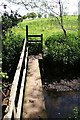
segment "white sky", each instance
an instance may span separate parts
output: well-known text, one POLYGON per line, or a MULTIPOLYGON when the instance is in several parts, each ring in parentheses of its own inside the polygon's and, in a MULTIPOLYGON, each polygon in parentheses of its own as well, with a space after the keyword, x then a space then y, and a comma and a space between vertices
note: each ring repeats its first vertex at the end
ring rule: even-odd
POLYGON ((68 5, 69 12, 72 13, 77 11, 78 14, 78 0, 68 0, 69 4, 68 5))
MULTIPOLYGON (((69 14, 73 14, 75 12, 79 13, 78 12, 78 1, 80 0, 62 0, 65 4, 65 6, 67 6, 67 11, 69 14), (67 4, 66 3, 67 1, 67 4)), ((27 9, 26 11, 24 7, 16 6, 18 5, 13 5, 10 3, 9 3, 5 0, 0 0, 0 5, 3 3, 8 5, 9 6, 8 10, 11 10, 9 9, 10 7, 13 11, 18 10, 19 7, 19 13, 22 15, 27 14, 27 9)), ((0 14, 3 10, 4 12, 3 6, 0 6, 0 14)), ((51 0, 47 0, 49 1, 51 0)), ((56 1, 58 0, 54 0, 56 1)), ((29 11, 28 10, 28 12, 29 12, 29 11)))

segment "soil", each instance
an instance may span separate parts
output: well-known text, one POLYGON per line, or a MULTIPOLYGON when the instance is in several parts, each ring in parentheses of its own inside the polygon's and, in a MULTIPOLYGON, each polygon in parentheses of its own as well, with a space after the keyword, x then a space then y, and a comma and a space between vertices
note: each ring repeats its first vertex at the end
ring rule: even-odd
POLYGON ((58 83, 57 81, 50 83, 46 82, 43 84, 43 88, 47 90, 51 90, 60 91, 72 91, 73 90, 80 91, 80 78, 76 79, 74 79, 67 81, 69 80, 63 79, 58 83))

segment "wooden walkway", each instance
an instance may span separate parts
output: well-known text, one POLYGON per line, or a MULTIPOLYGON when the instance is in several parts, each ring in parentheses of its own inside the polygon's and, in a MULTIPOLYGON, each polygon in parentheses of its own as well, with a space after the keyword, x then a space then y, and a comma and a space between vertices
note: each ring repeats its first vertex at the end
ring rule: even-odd
POLYGON ((24 97, 23 108, 22 119, 25 118, 46 118, 46 112, 44 99, 42 85, 40 73, 38 59, 42 58, 39 56, 29 56, 28 67, 28 74, 26 80, 25 94, 24 97))

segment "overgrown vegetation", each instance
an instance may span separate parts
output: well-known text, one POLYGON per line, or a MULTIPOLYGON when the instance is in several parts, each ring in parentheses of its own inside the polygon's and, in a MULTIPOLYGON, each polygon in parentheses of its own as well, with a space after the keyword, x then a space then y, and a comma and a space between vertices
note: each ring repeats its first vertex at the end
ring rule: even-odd
MULTIPOLYGON (((77 16, 64 16, 64 25, 67 31, 67 36, 66 40, 65 37, 58 22, 54 17, 48 18, 43 18, 32 20, 24 20, 24 21, 20 23, 16 26, 12 28, 13 33, 8 32, 8 34, 6 34, 6 39, 2 41, 5 41, 3 47, 3 61, 5 61, 3 65, 4 69, 3 67, 4 73, 5 71, 8 72, 12 77, 13 75, 11 74, 15 71, 12 66, 16 66, 15 65, 14 61, 16 61, 16 65, 17 64, 19 57, 20 54, 17 53, 20 53, 22 45, 22 38, 25 37, 26 29, 26 25, 28 25, 29 29, 29 34, 43 34, 43 52, 46 60, 50 60, 49 61, 46 61, 45 64, 45 66, 47 62, 48 62, 49 66, 53 66, 49 69, 52 69, 52 73, 55 77, 56 76, 58 72, 60 77, 61 73, 64 77, 64 70, 67 74, 69 70, 70 71, 73 72, 73 66, 75 66, 77 71, 76 70, 76 74, 78 70, 77 68, 79 66, 80 56, 80 42, 78 38, 77 30, 78 26, 77 21, 77 16), (7 70, 6 68, 5 66, 7 66, 7 70), (12 73, 11 71, 10 69, 12 69, 12 73), (9 66, 6 65, 10 64, 9 65, 9 66), (55 75, 53 74, 56 73, 55 75), (54 67, 54 71, 53 69, 54 67), (13 34, 14 33, 16 34, 13 34)), ((30 54, 36 51, 37 50, 39 50, 37 45, 36 49, 33 44, 32 47, 30 49, 30 54)), ((15 68, 16 70, 16 67, 15 68)), ((50 73, 51 75, 51 72, 50 73)), ((74 75, 75 77, 75 74, 74 75)))
POLYGON ((16 13, 18 12, 13 12, 11 9, 11 13, 8 13, 6 10, 4 13, 1 17, 2 19, 2 33, 4 37, 8 29, 13 27, 14 26, 15 26, 20 22, 22 21, 22 17, 18 14, 16 13))
MULTIPOLYGON (((3 48, 2 52, 3 56, 2 55, 3 61, 2 65, 3 67, 3 72, 0 68, 0 77, 3 77, 3 82, 8 80, 10 84, 13 80, 13 79, 16 69, 19 59, 23 44, 23 37, 25 37, 26 30, 26 25, 30 26, 29 27, 29 34, 42 34, 44 35, 43 52, 44 59, 43 64, 43 71, 45 79, 47 75, 48 78, 49 76, 49 81, 53 80, 53 76, 61 79, 63 76, 63 78, 68 77, 80 77, 80 39, 79 39, 77 34, 78 30, 78 25, 77 16, 63 16, 62 11, 63 13, 63 7, 60 1, 61 0, 59 0, 60 14, 58 18, 58 16, 56 17, 53 16, 49 18, 41 18, 41 14, 38 14, 38 19, 33 19, 36 18, 36 14, 33 12, 27 15, 28 18, 32 18, 32 20, 25 20, 22 22, 23 19, 26 19, 26 16, 23 16, 23 17, 19 15, 15 12, 15 14, 12 10, 10 14, 6 12, 3 14, 2 19, 2 30, 3 35, 2 39, 3 43, 3 48), (64 19, 64 23, 63 21, 64 19)), ((29 50, 31 55, 34 51, 37 55, 36 51, 39 52, 39 45, 35 45, 37 46, 36 48, 33 44, 29 50)), ((73 111, 73 117, 69 118, 77 120, 78 114, 78 109, 75 108, 73 111)), ((6 11, 6 6, 4 6, 4 7, 6 11)))
POLYGON ((79 39, 77 34, 76 34, 71 33, 67 34, 66 40, 63 34, 52 35, 48 37, 47 38, 45 42, 44 53, 43 51, 44 55, 43 54, 44 58, 44 62, 43 60, 44 66, 44 77, 45 77, 49 79, 60 81, 61 79, 65 79, 66 78, 67 80, 79 77, 80 75, 80 68, 79 70, 80 66, 80 39, 79 39))
MULTIPOLYGON (((17 26, 18 23, 22 21, 22 19, 20 15, 18 14, 16 13, 18 12, 13 12, 11 9, 11 13, 9 13, 5 10, 4 14, 1 16, 2 20, 2 46, 3 44, 2 53, 2 70, 1 75, 3 79, 3 83, 5 80, 5 82, 10 81, 8 82, 12 82, 13 78, 18 62, 20 55, 20 54, 22 47, 23 43, 22 45, 22 37, 23 39, 22 35, 18 34, 17 36, 11 29, 13 26, 17 26)), ((6 6, 4 6, 4 9, 6 9, 6 6)))
POLYGON ((12 80, 16 69, 19 59, 22 48, 23 42, 23 38, 20 34, 18 35, 14 35, 16 34, 10 31, 8 31, 8 32, 5 36, 5 38, 3 38, 3 52, 2 50, 3 57, 2 55, 3 61, 2 65, 3 67, 3 72, 7 72, 7 73, 9 76, 10 83, 12 80))
POLYGON ((47 38, 45 42, 46 48, 44 50, 45 55, 48 56, 54 60, 52 61, 61 61, 65 64, 74 64, 80 61, 80 41, 77 35, 72 33, 73 34, 68 34, 66 39, 63 34, 53 35, 47 38))
POLYGON ((68 119, 66 120, 79 120, 80 118, 80 109, 77 107, 75 107, 72 111, 72 113, 68 119))

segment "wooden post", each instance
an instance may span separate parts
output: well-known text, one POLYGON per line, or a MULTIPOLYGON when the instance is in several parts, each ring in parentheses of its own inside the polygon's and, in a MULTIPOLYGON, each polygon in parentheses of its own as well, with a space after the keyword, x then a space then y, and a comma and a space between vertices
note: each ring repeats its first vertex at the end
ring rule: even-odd
POLYGON ((43 34, 41 34, 41 51, 43 55, 43 34))
POLYGON ((28 44, 28 25, 26 25, 26 40, 28 44))

